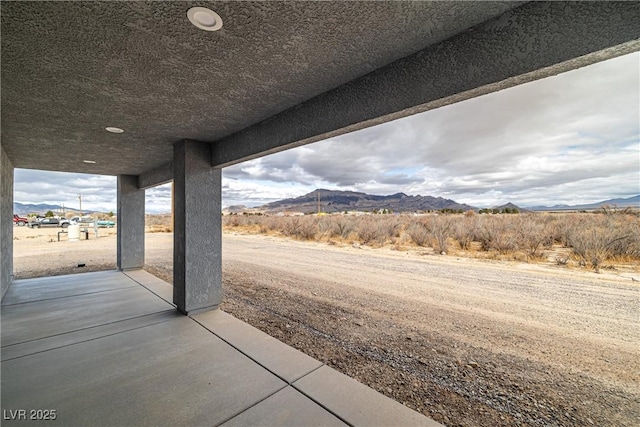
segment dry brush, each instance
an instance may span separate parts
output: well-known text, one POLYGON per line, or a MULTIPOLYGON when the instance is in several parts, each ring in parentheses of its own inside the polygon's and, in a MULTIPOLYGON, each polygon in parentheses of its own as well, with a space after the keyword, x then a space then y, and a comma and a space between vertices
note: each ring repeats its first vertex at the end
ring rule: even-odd
POLYGON ((618 262, 638 262, 640 258, 640 215, 627 211, 619 214, 589 213, 549 214, 537 213, 502 215, 468 213, 462 214, 388 215, 381 214, 353 215, 335 214, 331 215, 279 216, 257 215, 228 215, 223 217, 223 225, 227 229, 253 233, 272 234, 303 240, 351 244, 355 243, 377 247, 388 246, 401 247, 412 246, 430 248, 436 253, 478 254, 522 260, 543 260, 552 247, 568 249, 566 257, 557 260, 558 264, 568 264, 570 259, 577 265, 589 267, 597 271, 618 262))

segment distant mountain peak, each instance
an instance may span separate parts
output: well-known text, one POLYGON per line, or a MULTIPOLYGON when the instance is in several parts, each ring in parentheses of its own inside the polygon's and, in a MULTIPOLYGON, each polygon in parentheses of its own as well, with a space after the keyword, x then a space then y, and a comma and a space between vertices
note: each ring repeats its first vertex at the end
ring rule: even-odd
POLYGON ((491 209, 498 209, 502 211, 503 210, 507 209, 514 210, 514 209, 521 213, 525 212, 529 212, 528 210, 510 202, 507 203, 500 206, 496 206, 491 209))
POLYGON ((354 211, 370 211, 387 209, 396 212, 434 211, 443 209, 464 210, 475 210, 472 206, 458 203, 452 200, 427 196, 412 196, 401 192, 390 195, 373 195, 359 192, 321 189, 317 189, 300 197, 286 199, 266 204, 258 208, 266 211, 273 212, 294 211, 307 213, 320 211, 329 213, 333 212, 354 211))
POLYGON ((628 198, 617 198, 604 200, 599 202, 584 204, 573 205, 561 204, 557 204, 553 206, 537 206, 529 207, 529 209, 536 211, 565 210, 590 210, 599 209, 604 206, 608 206, 612 207, 615 206, 619 208, 628 208, 626 207, 640 209, 640 195, 636 195, 628 198))

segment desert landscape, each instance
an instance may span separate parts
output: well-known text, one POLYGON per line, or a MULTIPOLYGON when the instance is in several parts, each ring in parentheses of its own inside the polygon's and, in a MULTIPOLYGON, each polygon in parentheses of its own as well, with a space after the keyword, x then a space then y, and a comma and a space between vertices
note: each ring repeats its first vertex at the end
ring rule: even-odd
MULTIPOLYGON (((635 426, 640 420, 640 274, 636 258, 603 259, 595 268, 574 253, 551 246, 527 258, 517 251, 485 252, 463 247, 450 237, 445 256, 428 242, 417 246, 409 234, 396 237, 396 241, 381 245, 379 237, 366 244, 357 238, 314 234, 312 238, 282 232, 251 219, 226 217, 223 238, 223 277, 224 299, 222 309, 390 397, 448 426, 500 425, 590 425, 635 426)), ((116 268, 116 229, 99 229, 99 236, 75 242, 57 241, 57 229, 31 229, 15 226, 14 231, 14 271, 17 279, 116 268)), ((170 283, 172 279, 172 236, 163 218, 149 218, 146 239, 146 269, 170 283)))

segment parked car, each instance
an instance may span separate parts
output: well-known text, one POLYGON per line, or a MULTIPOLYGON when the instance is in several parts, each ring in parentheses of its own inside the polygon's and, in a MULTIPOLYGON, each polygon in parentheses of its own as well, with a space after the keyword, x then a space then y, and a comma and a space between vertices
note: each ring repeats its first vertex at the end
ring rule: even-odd
POLYGON ((85 225, 92 226, 95 220, 91 217, 89 216, 85 216, 79 217, 81 216, 76 216, 74 217, 73 217, 69 220, 71 224, 80 224, 85 225))
POLYGON ((28 219, 24 217, 20 217, 19 215, 15 214, 13 216, 13 222, 19 226, 23 226, 27 224, 28 224, 29 220, 28 219))
POLYGON ((31 228, 52 227, 57 227, 66 228, 70 225, 70 221, 65 218, 59 218, 61 219, 53 218, 45 218, 39 221, 29 222, 28 226, 31 228))

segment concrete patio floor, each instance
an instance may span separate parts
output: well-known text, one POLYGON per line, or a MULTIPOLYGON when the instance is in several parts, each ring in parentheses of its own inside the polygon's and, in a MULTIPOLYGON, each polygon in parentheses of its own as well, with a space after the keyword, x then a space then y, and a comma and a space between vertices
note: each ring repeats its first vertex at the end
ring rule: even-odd
POLYGON ((49 425, 80 426, 98 425, 115 426, 169 425, 173 426, 330 425, 440 425, 434 421, 386 397, 220 310, 189 316, 179 314, 172 303, 172 286, 142 270, 123 272, 111 271, 15 281, 4 297, 1 312, 1 401, 3 425, 34 423, 33 416, 40 417, 55 409, 55 420, 41 421, 49 425))

